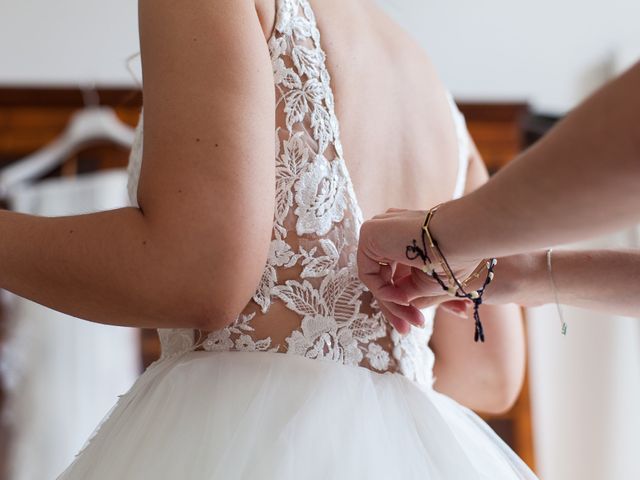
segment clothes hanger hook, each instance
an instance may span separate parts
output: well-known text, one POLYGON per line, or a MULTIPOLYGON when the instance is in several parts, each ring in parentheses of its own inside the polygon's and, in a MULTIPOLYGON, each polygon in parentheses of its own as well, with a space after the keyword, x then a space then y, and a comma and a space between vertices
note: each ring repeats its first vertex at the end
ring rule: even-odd
POLYGON ((138 87, 142 88, 142 84, 138 77, 134 71, 131 64, 135 58, 140 56, 141 52, 139 51, 135 53, 128 56, 125 62, 125 65, 131 76, 138 87))
POLYGON ((85 107, 96 107, 100 105, 100 97, 95 85, 95 81, 91 81, 84 85, 80 85, 83 101, 85 107))

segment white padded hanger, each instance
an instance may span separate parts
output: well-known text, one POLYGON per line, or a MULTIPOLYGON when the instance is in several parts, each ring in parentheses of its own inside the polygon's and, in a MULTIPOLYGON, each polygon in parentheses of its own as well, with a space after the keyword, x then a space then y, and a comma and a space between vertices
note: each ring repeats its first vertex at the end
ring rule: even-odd
POLYGON ((16 162, 0 170, 0 198, 4 198, 14 189, 34 181, 51 169, 62 164, 76 152, 94 143, 107 141, 131 149, 135 134, 134 129, 119 120, 112 108, 96 105, 91 105, 74 113, 63 133, 53 141, 39 150, 16 162))

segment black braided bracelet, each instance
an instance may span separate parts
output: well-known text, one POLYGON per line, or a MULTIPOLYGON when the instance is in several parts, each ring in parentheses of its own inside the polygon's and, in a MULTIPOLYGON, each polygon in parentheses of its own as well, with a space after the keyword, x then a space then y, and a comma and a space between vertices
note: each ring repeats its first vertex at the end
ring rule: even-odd
POLYGON ((479 308, 482 303, 482 298, 487 286, 490 284, 494 276, 494 269, 497 263, 497 259, 493 258, 487 261, 486 265, 487 269, 487 274, 483 283, 482 287, 477 290, 466 292, 460 281, 456 277, 449 264, 442 252, 437 242, 432 236, 427 228, 430 220, 437 207, 429 211, 423 225, 421 239, 422 247, 420 247, 415 239, 406 248, 406 255, 409 260, 414 260, 419 257, 423 262, 424 266, 423 271, 434 279, 442 288, 446 292, 453 297, 470 299, 474 306, 474 313, 475 327, 474 342, 485 341, 484 331, 479 313, 479 308), (426 238, 428 234, 431 246, 436 250, 442 261, 450 277, 453 279, 454 285, 447 286, 435 269, 435 265, 428 255, 427 243, 426 238))

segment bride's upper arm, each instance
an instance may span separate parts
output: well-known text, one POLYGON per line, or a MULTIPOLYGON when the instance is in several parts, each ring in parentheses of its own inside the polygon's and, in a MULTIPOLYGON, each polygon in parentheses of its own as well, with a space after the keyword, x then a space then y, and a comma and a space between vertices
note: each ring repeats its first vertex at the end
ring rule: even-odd
POLYGON ((274 156, 275 142, 274 88, 270 58, 263 31, 252 0, 139 0, 139 25, 143 74, 144 122, 143 160, 138 193, 138 203, 150 227, 153 240, 163 254, 168 274, 180 278, 171 287, 179 288, 201 318, 203 327, 218 328, 233 321, 250 299, 260 279, 270 244, 274 204, 275 174, 274 156))

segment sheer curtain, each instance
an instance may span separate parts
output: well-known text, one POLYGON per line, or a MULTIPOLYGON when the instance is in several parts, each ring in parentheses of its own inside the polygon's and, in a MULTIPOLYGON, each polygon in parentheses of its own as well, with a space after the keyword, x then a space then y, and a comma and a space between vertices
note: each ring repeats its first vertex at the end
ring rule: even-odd
MULTIPOLYGON (((637 451, 640 444, 640 318, 631 318, 567 307, 562 307, 568 326, 567 337, 561 336, 557 311, 554 304, 527 311, 530 355, 530 382, 536 462, 540 476, 546 480, 580 479, 585 480, 624 480, 640 478, 640 456, 637 451)), ((570 246, 577 248, 640 248, 640 227, 617 234, 570 246)))
MULTIPOLYGON (((126 392, 141 372, 139 334, 137 329, 96 324, 63 314, 4 290, 2 300, 10 337, 3 346, 2 371, 8 393, 8 404, 4 412, 4 419, 14 431, 11 441, 9 476, 10 480, 34 480, 53 479, 68 465, 102 418, 117 400, 117 396, 126 392)), ((122 168, 82 175, 75 178, 52 178, 23 189, 10 198, 11 210, 46 216, 57 216, 79 214, 128 206, 126 187, 126 173, 122 168)))

